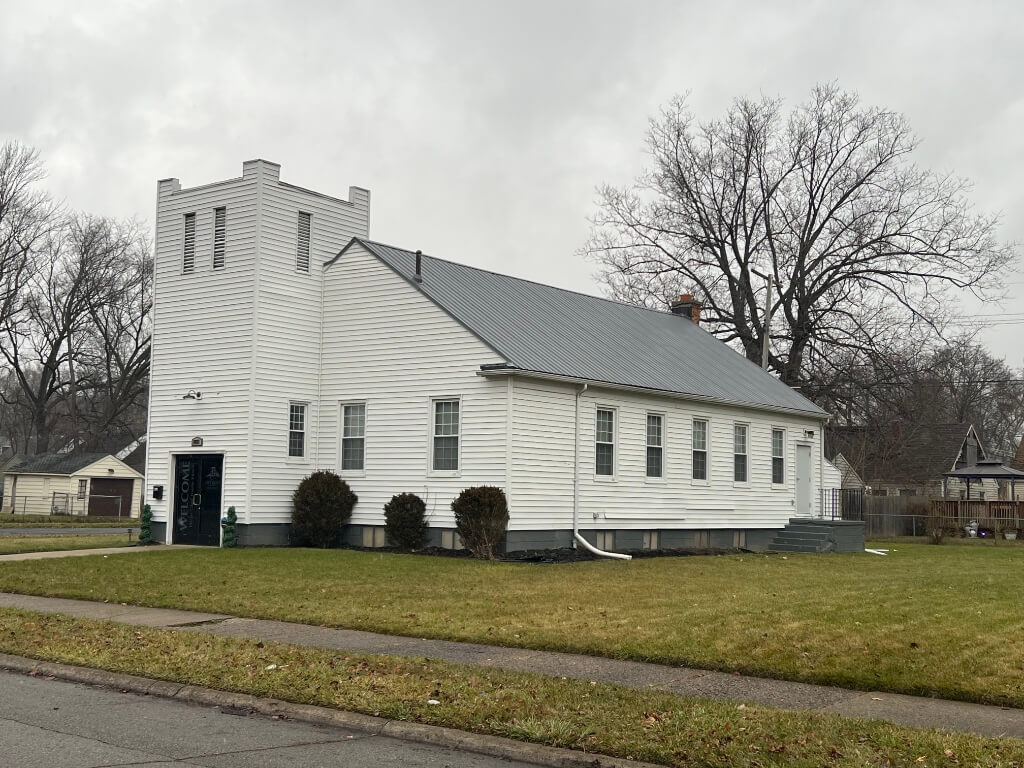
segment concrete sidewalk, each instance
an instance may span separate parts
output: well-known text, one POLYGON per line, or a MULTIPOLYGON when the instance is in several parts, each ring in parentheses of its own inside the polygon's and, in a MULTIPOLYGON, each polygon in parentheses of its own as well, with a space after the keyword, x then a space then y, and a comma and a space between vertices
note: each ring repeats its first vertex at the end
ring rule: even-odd
POLYGON ((268 620, 246 619, 225 615, 0 593, 0 607, 16 608, 160 628, 246 638, 347 651, 433 658, 459 663, 610 683, 637 689, 651 688, 692 697, 751 703, 787 710, 814 710, 861 718, 878 719, 909 726, 1024 738, 1024 710, 878 692, 866 692, 665 665, 616 660, 590 656, 394 636, 268 620))
POLYGON ((138 527, 95 527, 48 527, 42 528, 16 527, 0 528, 0 536, 12 536, 16 537, 29 536, 76 536, 89 535, 124 534, 132 533, 136 537, 139 531, 138 527))
POLYGON ((152 545, 150 546, 131 546, 88 549, 29 552, 4 555, 0 555, 0 563, 4 562, 86 556, 99 555, 128 554, 192 548, 192 545, 152 545))

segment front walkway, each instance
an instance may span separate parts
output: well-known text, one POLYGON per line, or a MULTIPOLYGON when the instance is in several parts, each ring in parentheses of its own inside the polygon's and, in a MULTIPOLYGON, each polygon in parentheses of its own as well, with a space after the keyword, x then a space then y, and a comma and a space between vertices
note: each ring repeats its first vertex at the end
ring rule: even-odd
MULTIPOLYGON (((0 593, 0 608, 16 608, 167 629, 202 632, 220 636, 253 638, 261 640, 364 653, 425 657, 453 662, 610 683, 638 689, 652 688, 686 696, 751 703, 787 710, 815 710, 849 716, 882 720, 909 726, 971 732, 983 735, 1024 738, 1024 710, 888 693, 866 692, 665 665, 626 661, 581 655, 394 636, 268 620, 247 619, 223 615, 56 598, 0 593)), ((139 548, 146 552, 157 548, 139 548)))

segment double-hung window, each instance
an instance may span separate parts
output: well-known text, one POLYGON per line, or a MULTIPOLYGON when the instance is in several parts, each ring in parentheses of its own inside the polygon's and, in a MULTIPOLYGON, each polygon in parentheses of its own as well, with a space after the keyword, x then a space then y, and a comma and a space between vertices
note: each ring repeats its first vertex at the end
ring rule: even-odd
POLYGON ((88 494, 88 479, 79 479, 78 484, 77 499, 85 499, 88 494))
POLYGON ((341 470, 346 471, 364 471, 365 455, 365 423, 366 407, 364 403, 343 404, 342 416, 341 470))
POLYGON ((646 424, 646 477, 658 478, 663 477, 664 471, 663 453, 664 449, 664 421, 662 415, 648 413, 646 424))
POLYGON ((748 479, 748 426, 744 424, 734 424, 734 481, 746 483, 748 479))
POLYGON ((614 476, 614 449, 615 411, 610 409, 598 409, 596 416, 596 451, 595 474, 601 476, 614 476))
POLYGON ((219 269, 224 267, 225 263, 226 241, 226 207, 219 207, 214 209, 214 235, 213 256, 212 265, 214 269, 219 269))
POLYGON ((305 439, 306 405, 301 403, 291 403, 289 407, 289 424, 288 457, 304 457, 305 453, 305 439))
POLYGON ((692 479, 697 480, 708 480, 708 421, 703 419, 694 419, 692 423, 692 479))
POLYGON ((460 413, 460 401, 457 399, 433 400, 432 467, 434 471, 457 471, 459 467, 460 413))
POLYGON ((783 484, 785 481, 785 434, 784 429, 772 428, 772 484, 783 484))

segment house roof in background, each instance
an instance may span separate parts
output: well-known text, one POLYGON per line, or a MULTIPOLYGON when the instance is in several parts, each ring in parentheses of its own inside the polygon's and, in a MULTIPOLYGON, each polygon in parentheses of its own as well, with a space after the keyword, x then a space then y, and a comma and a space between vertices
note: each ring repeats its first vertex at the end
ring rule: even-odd
POLYGON ((819 417, 827 415, 822 409, 684 317, 544 285, 427 256, 422 257, 422 283, 415 280, 415 252, 355 237, 341 253, 357 242, 413 285, 514 367, 525 371, 714 400, 721 402, 800 412, 819 417))
POLYGON ((58 453, 54 454, 43 454, 24 457, 5 471, 12 474, 45 474, 70 475, 100 460, 107 458, 111 454, 103 453, 58 453))
MULTIPOLYGON (((969 423, 921 424, 908 428, 896 424, 890 434, 880 435, 874 430, 863 427, 834 427, 829 430, 829 454, 834 455, 841 452, 868 485, 886 483, 927 484, 941 479, 943 474, 953 469, 965 441, 974 427, 969 423)), ((979 438, 980 459, 987 456, 979 438)))
POLYGON ((1017 450, 1016 455, 1010 465, 1012 467, 1024 471, 1024 438, 1022 438, 1017 450))

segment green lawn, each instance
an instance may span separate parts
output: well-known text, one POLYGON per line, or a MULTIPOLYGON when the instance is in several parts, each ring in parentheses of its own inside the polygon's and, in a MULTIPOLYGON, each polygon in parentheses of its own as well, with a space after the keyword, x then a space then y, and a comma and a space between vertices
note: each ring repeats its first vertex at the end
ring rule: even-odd
POLYGON ((650 660, 863 689, 879 689, 1024 707, 1024 548, 897 544, 890 555, 730 555, 587 562, 568 565, 527 565, 369 552, 290 549, 191 550, 149 553, 145 558, 92 558, 0 564, 0 590, 200 610, 409 635, 578 652, 622 658, 650 660))
MULTIPOLYGON (((127 546, 135 542, 129 540, 129 534, 113 534, 74 535, 64 536, 57 535, 37 536, 30 536, 10 535, 0 536, 0 555, 30 552, 89 549, 127 546)), ((137 540, 137 536, 133 536, 133 540, 137 540)))
POLYGON ((0 609, 0 651, 38 658, 376 715, 390 719, 427 723, 668 765, 701 768, 728 766, 782 766, 801 768, 872 766, 982 766, 1017 768, 1024 762, 1024 741, 922 730, 821 714, 786 712, 732 703, 698 700, 660 692, 456 665, 427 659, 356 654, 116 624, 0 609))
POLYGON ((0 514, 0 528, 15 528, 19 527, 38 528, 57 528, 66 527, 77 528, 130 527, 139 528, 139 518, 117 518, 62 515, 34 515, 0 514))

